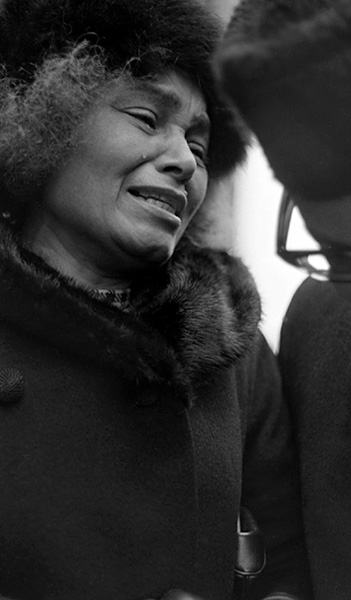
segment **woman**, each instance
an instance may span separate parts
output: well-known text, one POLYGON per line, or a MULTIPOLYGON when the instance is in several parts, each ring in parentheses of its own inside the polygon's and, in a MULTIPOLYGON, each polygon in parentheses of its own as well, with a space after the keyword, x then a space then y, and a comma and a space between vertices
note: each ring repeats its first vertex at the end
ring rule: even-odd
POLYGON ((240 261, 193 244, 184 233, 204 201, 210 183, 227 175, 244 151, 241 138, 213 84, 208 62, 219 33, 214 18, 201 4, 184 0, 88 0, 32 1, 12 0, 3 5, 0 40, 4 74, 1 91, 1 158, 3 217, 1 236, 1 368, 0 537, 3 554, 0 570, 0 593, 14 599, 131 600, 158 598, 176 587, 210 600, 230 600, 233 596, 237 517, 242 502, 255 514, 266 538, 267 566, 257 588, 256 598, 277 598, 276 591, 302 595, 305 583, 298 502, 289 429, 274 360, 258 333, 259 303, 252 280, 240 261))

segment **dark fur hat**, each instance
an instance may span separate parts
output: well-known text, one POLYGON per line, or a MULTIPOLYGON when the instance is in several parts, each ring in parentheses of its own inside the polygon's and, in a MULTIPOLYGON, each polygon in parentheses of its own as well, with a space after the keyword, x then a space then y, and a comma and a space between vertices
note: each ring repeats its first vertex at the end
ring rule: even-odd
POLYGON ((142 58, 141 67, 158 72, 164 63, 167 69, 176 65, 195 76, 199 70, 202 77, 206 61, 218 38, 218 25, 200 3, 183 0, 4 0, 1 22, 0 53, 8 68, 21 78, 28 78, 34 67, 41 63, 44 58, 53 53, 61 53, 69 44, 86 39, 104 49, 111 67, 121 67, 132 58, 142 58), (164 49, 164 55, 154 64, 156 54, 152 50, 158 47, 164 49), (148 60, 148 53, 152 58, 152 62, 148 60))
POLYGON ((237 125, 234 121, 233 113, 217 90, 211 70, 210 59, 221 33, 219 23, 201 0, 4 0, 0 18, 0 60, 6 65, 7 73, 25 82, 30 82, 34 72, 50 55, 63 53, 68 47, 85 40, 89 42, 93 53, 98 47, 103 49, 107 66, 112 69, 124 67, 128 63, 135 76, 158 74, 167 69, 176 69, 182 71, 198 82, 206 97, 213 128, 210 147, 210 160, 213 175, 227 173, 243 155, 244 144, 237 125))
POLYGON ((349 0, 242 0, 235 11, 227 33, 216 57, 216 67, 225 91, 235 102, 248 124, 257 136, 278 179, 295 195, 320 199, 351 193, 350 157, 351 153, 351 4, 349 0))

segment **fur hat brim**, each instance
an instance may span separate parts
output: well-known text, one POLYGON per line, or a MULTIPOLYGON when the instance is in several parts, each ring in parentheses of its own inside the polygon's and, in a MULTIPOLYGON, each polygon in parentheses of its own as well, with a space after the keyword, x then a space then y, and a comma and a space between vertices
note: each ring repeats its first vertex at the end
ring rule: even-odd
POLYGON ((28 84, 44 60, 54 54, 62 54, 68 47, 86 40, 94 51, 97 47, 103 50, 108 69, 124 68, 129 63, 135 76, 157 75, 166 70, 176 69, 184 73, 197 82, 205 94, 212 125, 210 148, 210 163, 214 175, 227 174, 244 155, 243 135, 228 105, 215 84, 210 59, 222 32, 222 25, 200 0, 89 0, 4 0, 0 12, 0 60, 6 67, 7 74, 28 84))
POLYGON ((254 2, 250 24, 246 10, 245 20, 240 21, 240 11, 234 16, 222 45, 216 57, 216 67, 221 82, 226 92, 235 103, 262 145, 275 175, 292 194, 316 199, 329 198, 349 193, 351 189, 351 172, 350 168, 351 140, 351 4, 344 0, 334 0, 309 7, 311 14, 306 18, 298 21, 281 19, 280 25, 271 32, 262 30, 263 13, 274 5, 289 6, 291 11, 300 9, 300 0, 274 0, 269 2, 254 2))

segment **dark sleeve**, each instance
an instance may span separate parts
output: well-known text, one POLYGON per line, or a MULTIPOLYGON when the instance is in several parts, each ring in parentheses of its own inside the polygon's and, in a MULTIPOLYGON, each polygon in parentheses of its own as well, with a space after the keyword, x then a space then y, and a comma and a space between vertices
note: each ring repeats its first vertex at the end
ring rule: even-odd
POLYGON ((303 536, 298 466, 287 406, 282 396, 280 378, 276 360, 263 337, 260 336, 255 352, 246 371, 248 395, 247 402, 242 408, 246 429, 244 441, 244 455, 242 505, 248 508, 256 520, 264 536, 267 555, 267 563, 263 573, 257 578, 255 599, 261 600, 270 594, 281 592, 289 593, 305 600, 310 600, 312 596, 309 584, 308 566, 303 536))

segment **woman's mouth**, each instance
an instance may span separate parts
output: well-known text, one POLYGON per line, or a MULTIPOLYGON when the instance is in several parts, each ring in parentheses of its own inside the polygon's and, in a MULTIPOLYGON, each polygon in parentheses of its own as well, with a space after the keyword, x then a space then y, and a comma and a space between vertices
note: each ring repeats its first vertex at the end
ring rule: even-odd
POLYGON ((166 188, 156 188, 146 187, 144 188, 131 188, 128 190, 130 194, 152 206, 154 206, 171 214, 180 218, 183 211, 186 205, 187 201, 185 192, 181 192, 166 188))
POLYGON ((175 208, 168 203, 163 200, 151 196, 145 197, 144 195, 140 194, 135 194, 137 197, 143 200, 147 203, 151 205, 156 206, 174 215, 176 214, 176 212, 175 208))

